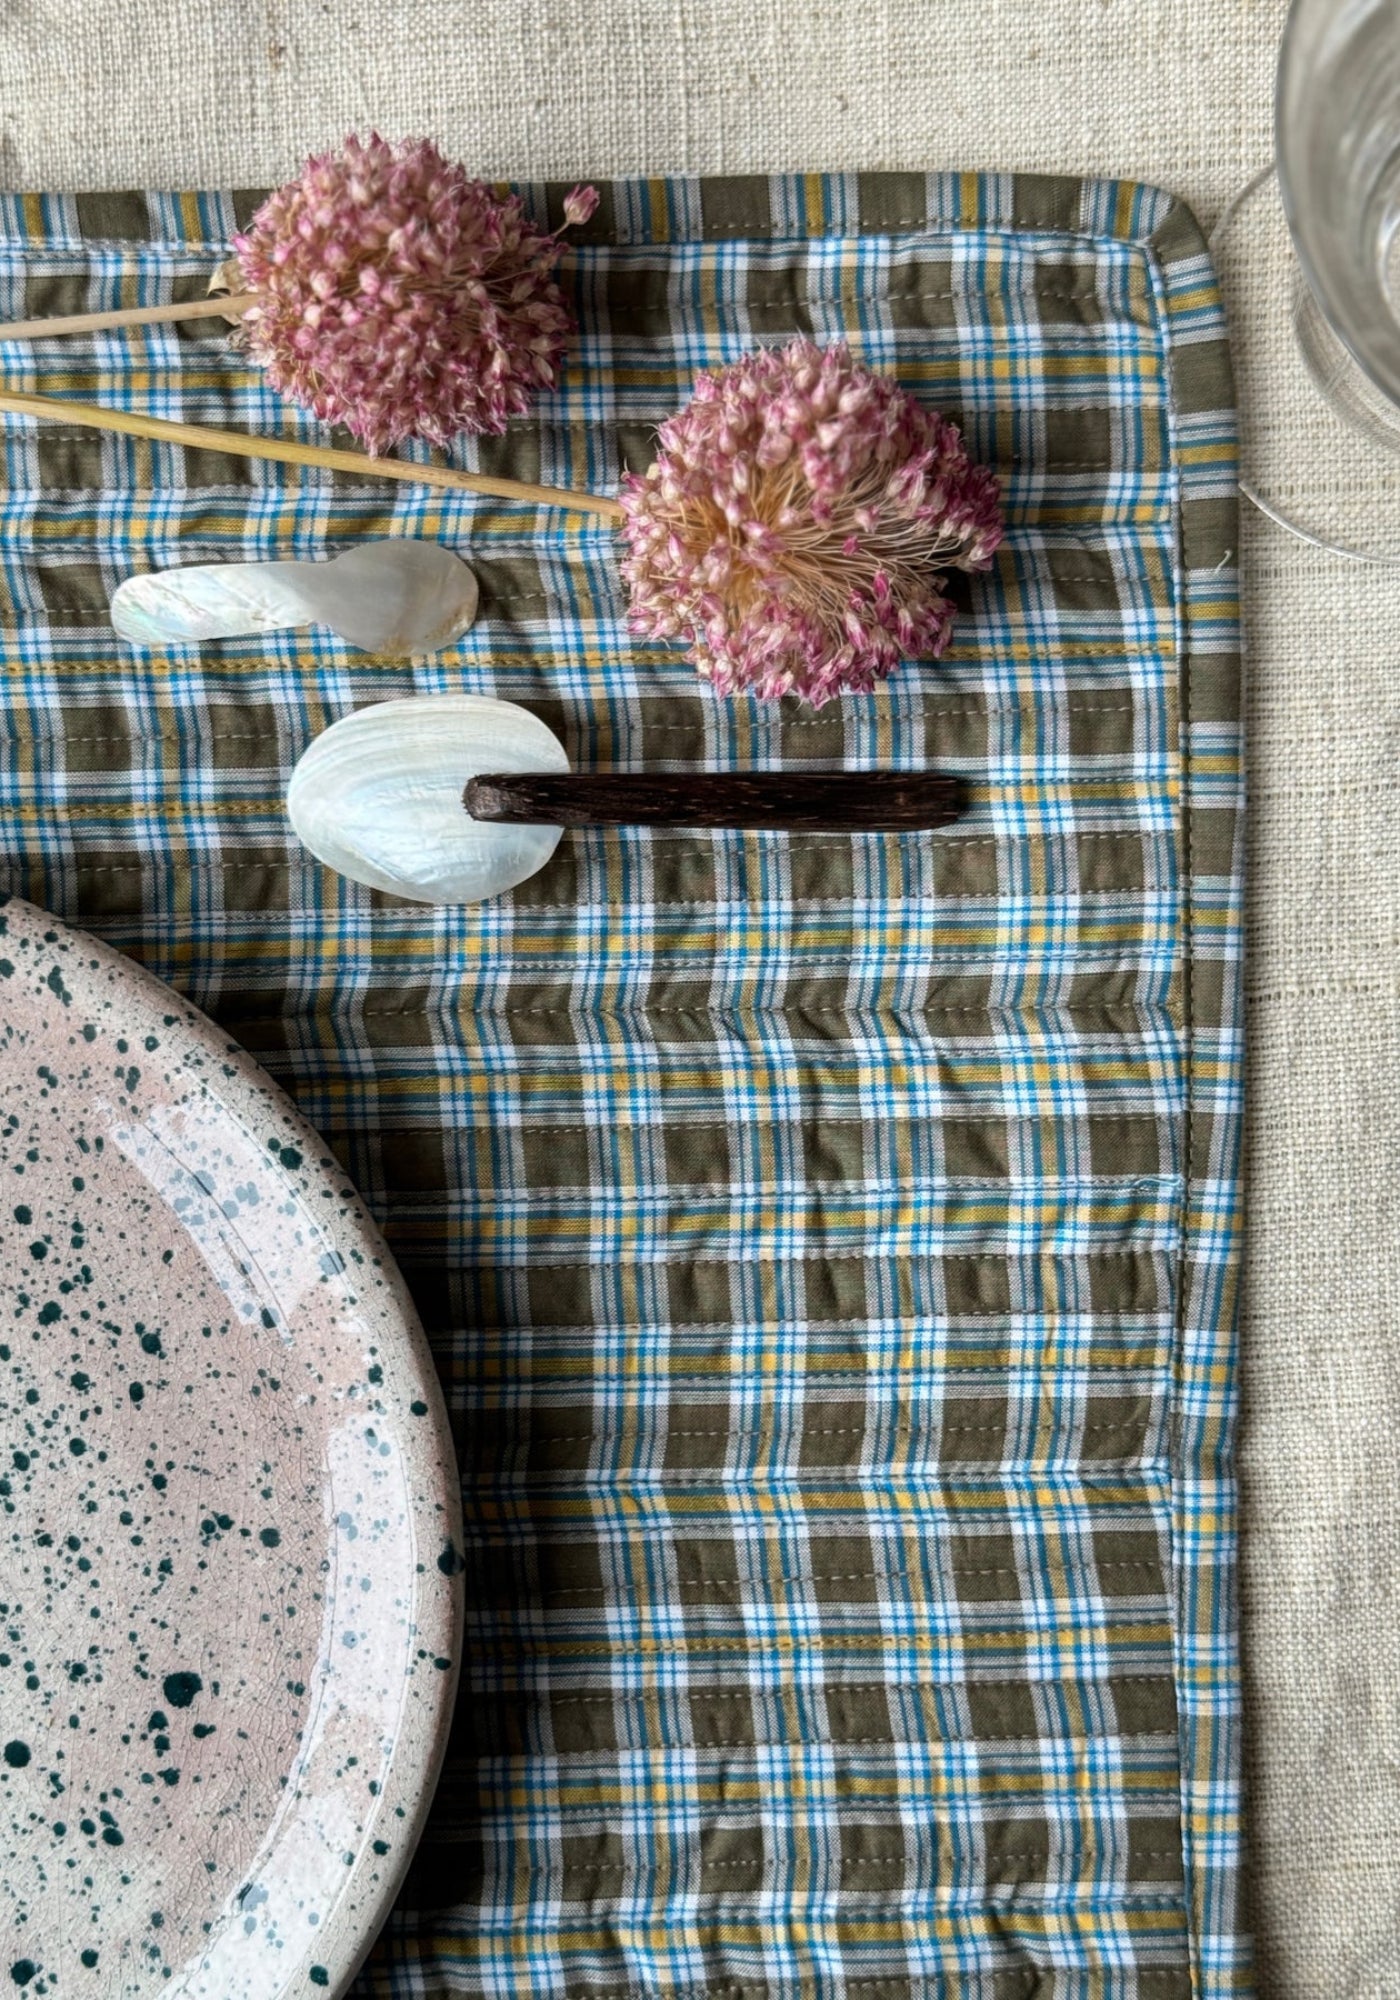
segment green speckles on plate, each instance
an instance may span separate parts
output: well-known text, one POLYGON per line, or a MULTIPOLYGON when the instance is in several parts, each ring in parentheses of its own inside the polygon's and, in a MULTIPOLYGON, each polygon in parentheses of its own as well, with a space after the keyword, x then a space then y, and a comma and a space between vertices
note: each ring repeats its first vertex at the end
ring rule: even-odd
POLYGON ((167 1675, 162 1684, 164 1696, 173 1708, 184 1709, 190 1707, 196 1697, 202 1690, 204 1683, 198 1674, 189 1670, 180 1670, 167 1675))
POLYGON ((13 1175, 0 1211, 0 1413, 6 1454, 0 1493, 0 1870, 12 1952, 0 1964, 27 1999, 153 2000, 194 1963, 210 1967, 198 1990, 249 1999, 343 1987, 409 1854, 449 1719, 461 1578, 456 1493, 439 1393, 419 1329, 405 1321, 397 1277, 337 1168, 259 1072, 137 968, 16 903, 7 904, 9 979, 0 985, 0 1172, 13 1175), (379 1829, 395 1825, 393 1867, 379 1829))

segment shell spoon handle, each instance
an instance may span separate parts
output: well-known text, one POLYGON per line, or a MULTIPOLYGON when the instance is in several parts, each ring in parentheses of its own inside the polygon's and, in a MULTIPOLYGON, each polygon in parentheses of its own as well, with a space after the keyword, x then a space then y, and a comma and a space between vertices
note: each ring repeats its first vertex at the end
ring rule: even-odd
POLYGON ((464 803, 471 818, 492 822, 573 826, 661 825, 674 827, 832 831, 933 829, 955 822, 968 809, 969 787, 962 777, 943 773, 879 770, 846 770, 837 772, 673 773, 524 772, 475 775, 465 787, 464 803))

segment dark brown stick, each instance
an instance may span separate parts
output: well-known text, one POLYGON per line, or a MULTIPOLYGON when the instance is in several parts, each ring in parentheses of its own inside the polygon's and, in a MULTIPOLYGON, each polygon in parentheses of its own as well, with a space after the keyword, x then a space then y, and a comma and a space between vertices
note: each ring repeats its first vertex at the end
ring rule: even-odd
POLYGON ((966 810, 969 789, 963 779, 948 774, 881 770, 877 771, 724 773, 513 773, 476 776, 465 787, 464 802, 472 817, 484 821, 560 825, 659 825, 726 828, 777 828, 822 831, 928 829, 950 824, 966 810))

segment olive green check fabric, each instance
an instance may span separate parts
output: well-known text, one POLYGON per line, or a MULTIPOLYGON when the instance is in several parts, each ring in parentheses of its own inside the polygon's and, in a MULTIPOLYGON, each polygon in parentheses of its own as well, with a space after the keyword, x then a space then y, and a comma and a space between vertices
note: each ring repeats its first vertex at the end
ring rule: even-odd
MULTIPOLYGON (((1233 1444, 1240 1081, 1239 768, 1233 414, 1220 308, 1196 226, 1166 195, 1125 183, 906 175, 615 183, 563 269, 580 327, 560 384, 507 439, 462 443, 461 464, 610 490, 703 369, 799 329, 851 347, 951 414, 1002 479, 1009 534, 991 575, 968 582, 951 652, 824 710, 714 699, 677 649, 630 638, 612 533, 595 520, 20 422, 5 430, 3 863, 8 885, 141 955, 255 1050, 337 1148, 386 1228, 425 1317, 455 1424, 467 1523, 463 1686, 441 1793, 401 1897, 353 1991, 368 2000, 1220 2000, 1249 1990, 1240 1923, 1233 1444), (336 716, 377 699, 456 689, 497 693, 545 716, 580 767, 942 766, 972 780, 971 813, 942 834, 796 835, 620 830, 571 833, 543 874, 491 905, 438 911, 367 893, 319 868, 290 838, 280 802, 295 757, 336 716), (105 602, 123 575, 181 561, 326 554, 384 532, 439 536, 468 555, 482 580, 482 619, 458 646, 424 661, 355 654, 323 631, 144 653, 113 638, 105 602)), ((9 316, 197 295, 256 196, 7 197, 0 215, 0 306, 9 316)), ((204 324, 0 352, 5 384, 259 430, 311 434, 204 324)), ((561 189, 524 193, 557 222, 561 189)))

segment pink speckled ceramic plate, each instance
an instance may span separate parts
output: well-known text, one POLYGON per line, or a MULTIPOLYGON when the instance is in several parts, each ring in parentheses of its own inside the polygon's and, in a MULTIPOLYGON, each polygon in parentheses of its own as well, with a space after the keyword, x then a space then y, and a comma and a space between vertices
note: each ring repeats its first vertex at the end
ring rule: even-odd
POLYGON ((344 1990, 386 1911, 421 1826, 450 1720, 460 1626, 458 1485, 443 1405, 423 1336, 385 1247, 325 1148, 258 1068, 170 990, 102 944, 13 899, 0 908, 0 1901, 0 1989, 25 1999, 255 2000, 344 1990))

